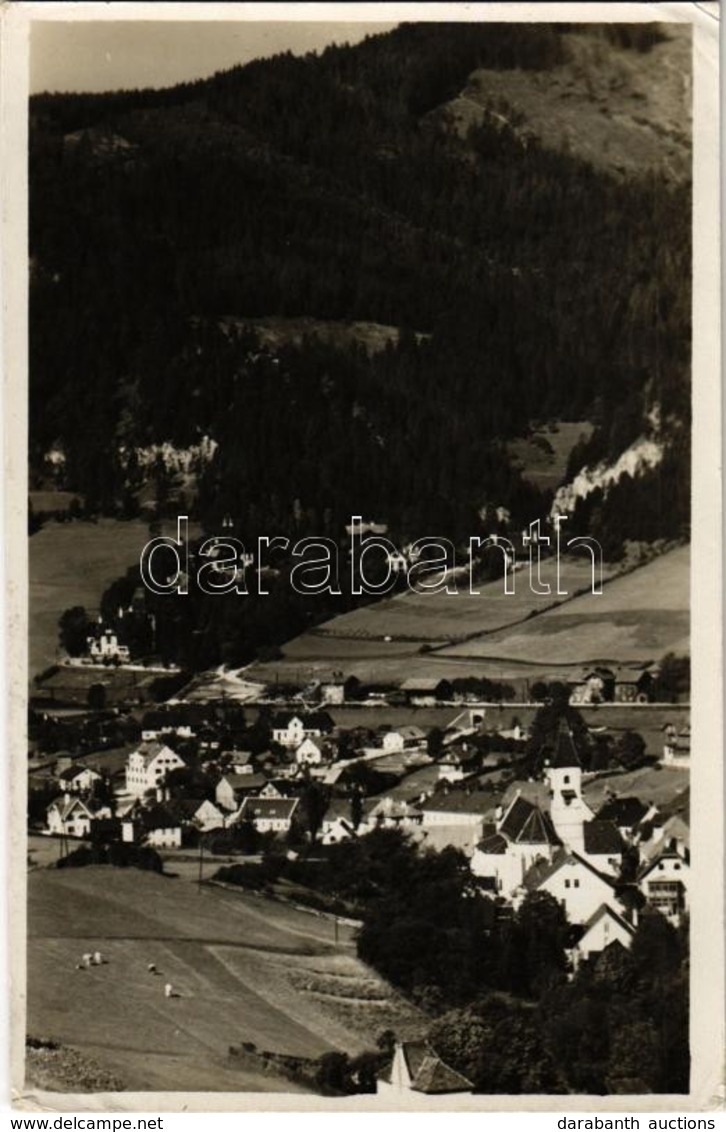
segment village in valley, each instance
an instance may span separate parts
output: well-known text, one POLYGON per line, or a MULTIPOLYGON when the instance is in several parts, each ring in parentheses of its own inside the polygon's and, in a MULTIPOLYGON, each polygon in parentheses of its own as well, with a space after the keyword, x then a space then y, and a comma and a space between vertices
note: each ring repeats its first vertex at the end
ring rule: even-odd
MULTIPOLYGON (((689 798, 690 738, 688 705, 669 688, 670 702, 659 702, 661 667, 653 662, 639 668, 595 666, 574 671, 570 680, 533 683, 538 700, 512 701, 513 691, 477 678, 405 678, 396 685, 367 684, 338 672, 302 686, 257 683, 244 671, 195 681, 163 703, 124 702, 90 711, 44 699, 42 681, 30 711, 29 858, 36 877, 41 863, 69 872, 75 866, 117 865, 156 872, 186 896, 197 887, 261 900, 328 927, 333 944, 351 951, 365 919, 376 854, 393 855, 405 845, 419 859, 455 860, 463 893, 482 901, 500 925, 542 907, 560 919, 558 976, 566 982, 626 955, 654 914, 675 934, 686 931, 689 905, 689 798)), ((258 1058, 261 1070, 329 1091, 377 1091, 382 1094, 472 1092, 477 1084, 441 1056, 427 1036, 428 991, 399 979, 399 989, 411 991, 418 1018, 393 1008, 378 1051, 341 1082, 314 1058, 315 1071, 283 1046, 260 1055, 248 1036, 245 1058, 258 1058)), ((76 664, 103 682, 131 663, 114 629, 99 623, 76 664)), ((194 993, 178 968, 163 981, 150 979, 149 992, 180 999, 194 993)), ((84 964, 113 962, 116 931, 107 940, 97 928, 84 964)), ((151 932, 146 946, 149 972, 162 967, 151 932)), ((358 953, 391 978, 387 965, 358 942, 358 953)), ((83 951, 80 938, 77 952, 63 953, 70 972, 83 951)), ((233 1052, 239 1033, 221 1035, 233 1052)), ((103 884, 110 895, 116 883, 113 874, 103 884)), ((65 971, 60 981, 72 991, 73 981, 65 971)), ((476 944, 486 952, 488 928, 476 944)), ((81 894, 69 890, 69 909, 81 894)))
POLYGON ((167 86, 134 66, 149 55, 141 26, 99 21, 87 41, 61 22, 37 20, 28 128, 29 287, 27 743, 18 735, 12 767, 27 788, 27 886, 26 1089, 71 1093, 294 1093, 383 1107, 487 1106, 481 1097, 690 1093, 691 443, 692 41, 690 19, 618 24, 474 18, 346 26, 298 20, 256 24, 252 7, 228 22, 164 22, 163 51, 184 65, 167 86), (198 27, 225 59, 200 73, 198 27), (121 62, 86 89, 84 65, 121 62), (68 58, 74 69, 59 86, 49 62, 68 58))

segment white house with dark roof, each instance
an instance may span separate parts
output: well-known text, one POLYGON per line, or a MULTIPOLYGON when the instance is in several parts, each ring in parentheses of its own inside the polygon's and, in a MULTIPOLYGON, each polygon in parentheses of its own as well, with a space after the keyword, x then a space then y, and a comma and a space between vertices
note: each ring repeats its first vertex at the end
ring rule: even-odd
MULTIPOLYGON (((320 840, 323 845, 335 844, 357 836, 357 832, 353 825, 351 798, 335 798, 330 803, 322 821, 320 829, 320 840)), ((367 828, 360 826, 360 832, 367 832, 367 828)))
POLYGON ((273 741, 285 747, 296 749, 301 745, 306 738, 318 739, 322 736, 330 733, 333 729, 333 721, 327 712, 321 711, 300 714, 292 713, 280 713, 273 718, 271 728, 273 741))
POLYGON ((126 769, 126 792, 136 797, 141 797, 148 791, 161 785, 168 774, 173 770, 186 767, 185 761, 167 746, 157 741, 141 743, 137 750, 129 754, 126 769))
POLYGON ((365 833, 377 828, 398 828, 409 831, 417 829, 422 825, 423 817, 420 807, 414 803, 388 794, 375 798, 369 799, 364 805, 364 817, 361 827, 361 832, 365 833))
POLYGON ((251 820, 259 832, 267 832, 284 833, 290 830, 293 818, 299 805, 299 798, 274 798, 248 797, 243 802, 238 813, 233 820, 235 824, 244 821, 251 820))
POLYGON ((683 855, 674 847, 661 852, 641 870, 638 876, 638 883, 649 905, 659 911, 674 924, 680 923, 682 917, 688 910, 688 893, 690 868, 687 850, 683 855))
POLYGON ((444 1062, 426 1042, 422 1041, 397 1042, 390 1070, 379 1077, 377 1083, 377 1094, 385 1099, 393 1100, 410 1094, 435 1095, 470 1094, 473 1089, 473 1083, 444 1062))
POLYGON ((161 804, 159 804, 142 811, 139 820, 141 832, 141 839, 148 845, 155 848, 180 848, 182 843, 182 829, 181 822, 171 809, 161 804))
POLYGON ((585 860, 572 851, 562 847, 555 852, 551 861, 535 864, 528 870, 523 882, 523 892, 545 891, 563 904, 569 923, 584 925, 603 903, 612 904, 614 900, 614 880, 604 876, 585 860))
POLYGON ((580 963, 614 945, 629 949, 636 929, 607 903, 603 903, 584 924, 582 934, 577 943, 569 950, 575 970, 580 963))
POLYGON ((672 725, 666 725, 663 750, 663 762, 665 766, 686 769, 690 768, 690 748, 691 744, 690 727, 687 725, 679 731, 672 725))
POLYGON ((492 813, 492 795, 482 791, 444 790, 437 792, 419 804, 418 808, 422 815, 421 832, 427 845, 437 849, 453 846, 471 855, 483 835, 485 818, 492 813))
POLYGON ((77 795, 73 796, 67 793, 58 797, 51 802, 46 811, 47 833, 51 835, 58 835, 77 838, 83 838, 89 835, 92 823, 98 819, 111 816, 111 811, 107 806, 97 810, 90 806, 77 795))
POLYGON ((91 767, 79 765, 73 765, 58 773, 58 784, 61 790, 73 793, 82 793, 92 791, 96 783, 100 781, 102 776, 91 767))
POLYGON ((425 746, 426 732, 415 725, 405 725, 384 733, 381 740, 381 749, 387 753, 397 753, 425 746))
POLYGON ((319 766, 324 760, 324 756, 322 744, 307 736, 295 750, 294 754, 296 762, 298 766, 319 766))

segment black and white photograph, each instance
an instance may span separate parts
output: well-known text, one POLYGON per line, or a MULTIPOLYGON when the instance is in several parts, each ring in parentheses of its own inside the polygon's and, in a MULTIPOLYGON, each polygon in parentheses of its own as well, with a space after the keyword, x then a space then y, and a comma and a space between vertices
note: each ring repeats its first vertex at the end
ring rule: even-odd
POLYGON ((541 1099, 541 1108, 714 1108, 724 1040, 716 1003, 723 987, 721 794, 718 294, 700 291, 701 265, 720 236, 699 223, 698 199, 719 193, 703 137, 718 137, 698 95, 699 67, 717 75, 713 4, 554 5, 285 5, 262 6, 152 5, 27 5, 25 262, 26 365, 9 369, 19 413, 13 475, 27 589, 17 667, 12 749, 18 944, 11 950, 20 1104, 72 1094, 79 1111, 112 1094, 121 1109, 152 1095, 221 1094, 251 1108, 402 1110, 483 1110, 541 1099), (695 981, 710 966, 710 991, 695 981))

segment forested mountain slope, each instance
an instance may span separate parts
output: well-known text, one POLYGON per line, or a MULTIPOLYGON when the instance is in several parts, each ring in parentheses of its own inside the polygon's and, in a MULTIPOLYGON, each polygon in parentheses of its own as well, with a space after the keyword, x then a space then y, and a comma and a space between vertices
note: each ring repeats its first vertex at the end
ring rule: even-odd
MULTIPOLYGON (((656 430, 665 455, 630 491, 631 526, 647 521, 649 537, 681 537, 688 524, 690 312, 690 198, 687 96, 678 130, 671 99, 661 161, 655 143, 617 169, 586 160, 576 132, 587 133, 593 110, 585 76, 569 98, 570 145, 561 145, 504 105, 514 83, 547 81, 582 63, 582 42, 591 43, 596 78, 682 48, 675 29, 652 25, 619 38, 602 27, 417 24, 304 59, 285 54, 171 90, 95 95, 40 95, 31 100, 30 161, 31 340, 30 462, 36 481, 49 474, 47 452, 62 453, 55 476, 104 513, 135 514, 141 488, 151 480, 161 509, 169 501, 163 463, 145 467, 136 450, 166 441, 180 450, 212 437, 214 454, 196 461, 186 505, 210 526, 229 511, 246 537, 279 532, 337 532, 352 511, 382 519, 402 535, 468 535, 484 503, 508 506, 518 523, 545 513, 550 504, 510 463, 505 440, 527 432, 532 419, 591 420, 597 427, 571 466, 615 459, 632 443, 656 430), (255 321, 393 326, 382 349, 368 350, 358 334, 256 337, 255 321), (478 113, 464 128, 451 109, 476 80, 478 113)), ((580 509, 580 530, 596 519, 605 541, 618 520, 602 497, 580 509)), ((624 122, 598 87, 598 115, 622 145, 624 122)), ((662 108, 651 99, 643 109, 652 143, 662 108)))

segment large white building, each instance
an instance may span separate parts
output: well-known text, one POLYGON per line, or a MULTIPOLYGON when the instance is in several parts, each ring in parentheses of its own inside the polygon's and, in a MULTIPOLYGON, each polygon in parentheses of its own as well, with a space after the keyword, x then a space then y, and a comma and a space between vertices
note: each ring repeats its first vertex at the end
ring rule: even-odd
POLYGON ((149 790, 156 789, 171 771, 186 766, 184 760, 167 746, 156 741, 142 743, 137 750, 128 756, 126 771, 126 791, 136 797, 142 797, 149 790))

